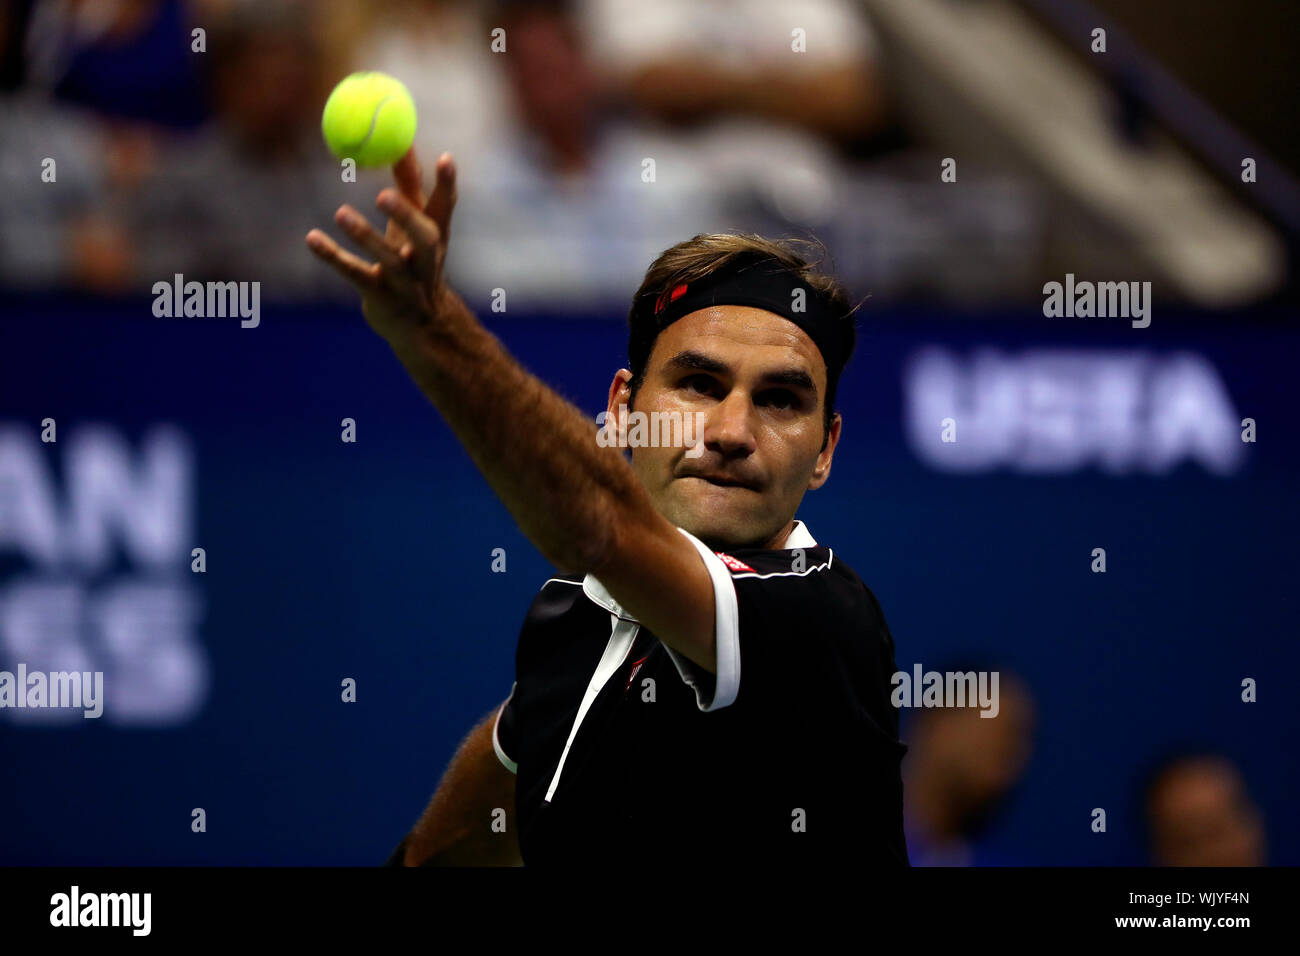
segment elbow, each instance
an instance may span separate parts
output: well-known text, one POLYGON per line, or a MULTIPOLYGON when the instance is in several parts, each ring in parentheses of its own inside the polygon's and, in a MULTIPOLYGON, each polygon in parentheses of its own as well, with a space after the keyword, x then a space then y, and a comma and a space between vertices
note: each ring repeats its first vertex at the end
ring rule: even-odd
POLYGON ((599 575, 603 569, 622 562, 626 556, 635 552, 646 531, 655 522, 663 523, 664 519, 657 513, 644 488, 633 478, 626 488, 602 496, 603 500, 592 508, 587 527, 580 540, 574 541, 558 553, 545 555, 558 567, 571 573, 599 575))
POLYGON ((582 534, 580 540, 568 542, 562 547, 549 549, 543 555, 559 570, 566 573, 583 575, 596 573, 610 561, 617 552, 618 529, 615 525, 616 517, 602 517, 591 521, 591 527, 582 534))

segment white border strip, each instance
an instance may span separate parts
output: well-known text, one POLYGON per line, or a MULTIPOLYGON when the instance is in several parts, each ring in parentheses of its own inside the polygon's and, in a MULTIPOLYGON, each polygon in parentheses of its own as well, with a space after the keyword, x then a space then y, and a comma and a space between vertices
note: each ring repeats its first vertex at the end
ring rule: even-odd
POLYGON ((517 762, 510 759, 500 744, 498 733, 498 727, 502 712, 513 696, 518 682, 514 682, 508 699, 498 708, 494 721, 492 739, 494 751, 501 762, 511 773, 517 774, 517 762))
POLYGON ((801 572, 791 571, 758 573, 760 572, 753 572, 734 573, 732 577, 737 579, 742 578, 753 578, 764 579, 779 576, 805 576, 814 571, 830 569, 833 558, 832 551, 827 561, 810 567, 801 572))
POLYGON ((740 675, 740 655, 737 600, 731 572, 717 555, 693 535, 679 527, 679 531, 694 545, 703 559, 713 584, 715 607, 715 641, 717 669, 712 698, 706 704, 695 676, 686 669, 695 665, 682 659, 668 645, 664 645, 683 680, 694 689, 699 710, 708 712, 725 708, 734 702, 738 694, 740 675))
POLYGON ((633 645, 640 628, 639 623, 622 619, 611 613, 612 628, 610 637, 601 659, 589 682, 587 689, 576 716, 567 741, 544 800, 549 803, 558 785, 565 761, 581 724, 596 697, 605 684, 624 662, 633 645))

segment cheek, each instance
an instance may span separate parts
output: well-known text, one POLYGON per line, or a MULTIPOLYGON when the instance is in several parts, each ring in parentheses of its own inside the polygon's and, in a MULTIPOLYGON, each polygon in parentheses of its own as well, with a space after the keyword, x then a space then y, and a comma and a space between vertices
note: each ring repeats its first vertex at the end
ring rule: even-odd
POLYGON ((649 446, 638 446, 630 449, 633 469, 642 477, 643 483, 651 485, 659 484, 672 473, 674 449, 649 446))
POLYGON ((639 402, 637 408, 646 411, 659 411, 666 412, 682 410, 688 407, 688 403, 685 397, 685 393, 675 390, 669 389, 656 392, 653 396, 647 396, 647 401, 643 404, 639 402))
POLYGON ((821 447, 819 426, 815 434, 802 430, 796 435, 774 432, 767 436, 764 448, 771 467, 782 476, 776 484, 789 490, 803 490, 811 478, 821 447))

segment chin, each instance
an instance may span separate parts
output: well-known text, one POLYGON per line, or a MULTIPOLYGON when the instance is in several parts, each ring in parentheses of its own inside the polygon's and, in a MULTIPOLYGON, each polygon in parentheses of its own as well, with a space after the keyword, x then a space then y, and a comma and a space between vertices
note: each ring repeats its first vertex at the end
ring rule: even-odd
POLYGON ((763 526, 764 512, 757 511, 755 506, 762 504, 762 497, 758 492, 740 487, 732 488, 704 485, 695 481, 677 482, 670 484, 666 506, 659 509, 667 519, 716 549, 747 546, 751 542, 764 539, 763 526))

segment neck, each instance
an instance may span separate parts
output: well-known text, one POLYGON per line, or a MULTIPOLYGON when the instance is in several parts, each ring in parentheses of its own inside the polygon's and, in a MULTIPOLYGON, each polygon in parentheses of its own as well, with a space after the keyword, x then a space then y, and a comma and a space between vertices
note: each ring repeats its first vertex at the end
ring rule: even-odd
POLYGON ((782 550, 786 540, 792 531, 795 523, 793 519, 772 537, 761 543, 740 543, 733 541, 729 542, 711 538, 702 537, 699 539, 712 550, 726 552, 733 550, 755 548, 761 548, 771 550, 782 550))
POLYGON ((795 522, 792 519, 771 539, 762 546, 767 549, 778 550, 783 549, 786 540, 793 530, 795 522))

